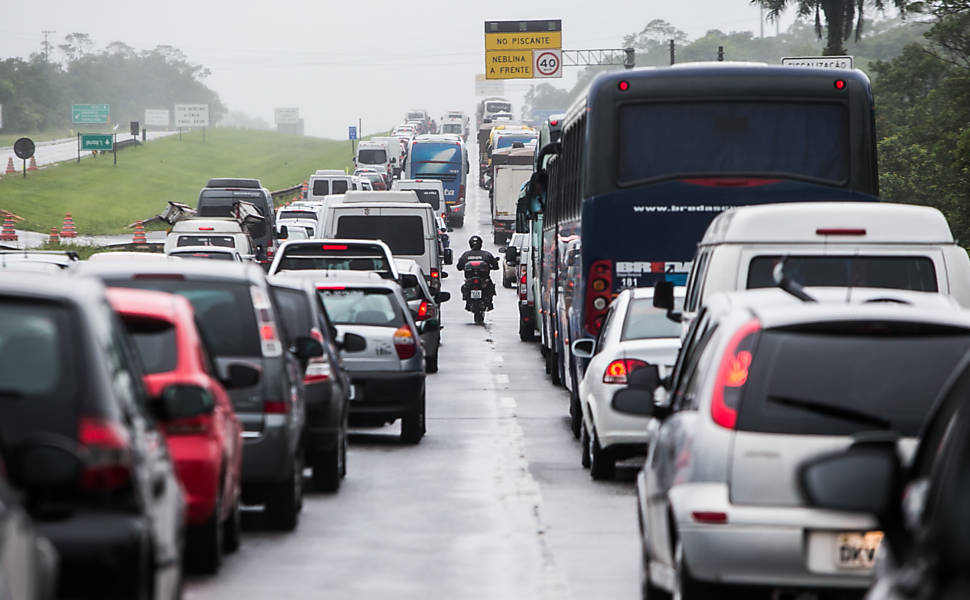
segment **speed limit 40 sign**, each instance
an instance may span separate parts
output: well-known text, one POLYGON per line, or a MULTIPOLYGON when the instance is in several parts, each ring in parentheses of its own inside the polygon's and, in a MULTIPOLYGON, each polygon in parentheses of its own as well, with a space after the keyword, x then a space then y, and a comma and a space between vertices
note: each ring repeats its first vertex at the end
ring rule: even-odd
POLYGON ((562 78, 562 51, 559 49, 545 49, 543 50, 533 50, 533 78, 562 78))

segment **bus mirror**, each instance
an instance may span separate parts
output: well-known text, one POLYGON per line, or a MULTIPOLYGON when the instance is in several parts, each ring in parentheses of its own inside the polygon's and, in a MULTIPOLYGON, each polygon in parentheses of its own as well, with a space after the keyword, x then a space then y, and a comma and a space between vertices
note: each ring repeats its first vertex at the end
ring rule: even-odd
POLYGON ((654 307, 664 309, 668 311, 672 311, 674 307, 674 285, 671 281, 662 280, 656 282, 654 287, 653 304, 654 307))

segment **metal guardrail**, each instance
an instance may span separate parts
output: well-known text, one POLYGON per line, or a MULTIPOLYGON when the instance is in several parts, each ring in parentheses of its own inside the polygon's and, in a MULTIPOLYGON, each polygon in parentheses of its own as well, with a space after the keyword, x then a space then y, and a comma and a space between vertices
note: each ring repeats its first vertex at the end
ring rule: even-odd
POLYGON ((289 188, 282 189, 269 192, 274 199, 281 196, 284 196, 291 193, 296 192, 301 190, 303 184, 301 183, 296 185, 289 188))

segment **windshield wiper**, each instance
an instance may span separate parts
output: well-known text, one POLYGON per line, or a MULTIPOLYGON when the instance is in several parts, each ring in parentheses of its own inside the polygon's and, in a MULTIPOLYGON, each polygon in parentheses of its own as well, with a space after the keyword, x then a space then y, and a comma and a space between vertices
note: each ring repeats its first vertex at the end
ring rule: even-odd
POLYGON ((773 403, 799 408, 819 414, 849 421, 872 425, 887 430, 891 429, 891 422, 878 416, 850 408, 823 403, 811 400, 770 395, 766 398, 773 403))

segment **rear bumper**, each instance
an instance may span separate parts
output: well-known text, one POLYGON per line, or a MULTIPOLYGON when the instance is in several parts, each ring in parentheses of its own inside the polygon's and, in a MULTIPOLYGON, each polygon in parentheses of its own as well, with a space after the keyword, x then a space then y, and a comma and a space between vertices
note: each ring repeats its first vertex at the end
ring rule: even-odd
POLYGON ((415 412, 424 394, 425 384, 425 373, 421 372, 370 372, 350 373, 352 382, 358 389, 360 395, 350 402, 350 415, 371 417, 393 420, 415 412))
POLYGON ((243 493, 247 496, 249 488, 265 484, 274 484, 289 481, 297 441, 295 437, 299 432, 291 432, 291 428, 284 415, 265 415, 262 429, 257 433, 247 431, 244 440, 242 467, 242 481, 243 493))
POLYGON ((465 203, 461 202, 449 203, 446 201, 445 205, 446 209, 446 213, 448 217, 463 217, 465 213, 465 203))
POLYGON ((741 506, 729 504, 726 484, 698 484, 679 485, 669 492, 688 567, 696 578, 707 581, 781 588, 820 588, 865 589, 872 583, 871 570, 841 569, 835 565, 836 537, 839 532, 856 532, 873 530, 877 526, 871 519, 805 507, 741 506), (695 511, 727 513, 727 522, 723 524, 705 524, 696 522, 690 515, 695 511))

